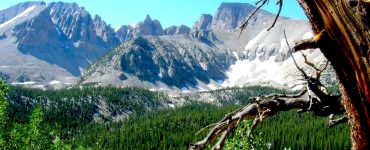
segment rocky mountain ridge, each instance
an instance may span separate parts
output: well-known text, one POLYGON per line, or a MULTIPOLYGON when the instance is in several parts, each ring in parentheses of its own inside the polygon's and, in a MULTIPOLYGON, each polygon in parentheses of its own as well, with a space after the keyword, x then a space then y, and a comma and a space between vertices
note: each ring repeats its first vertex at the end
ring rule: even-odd
MULTIPOLYGON (((55 2, 47 4, 40 2, 25 2, 0 11, 0 51, 7 54, 0 56, 0 75, 4 76, 12 83, 44 88, 48 86, 57 87, 72 85, 78 81, 78 85, 95 85, 136 86, 156 89, 205 90, 245 84, 273 79, 276 82, 283 82, 287 75, 278 75, 279 79, 268 77, 280 72, 273 72, 261 64, 275 65, 279 67, 288 60, 290 51, 287 47, 283 38, 283 30, 287 30, 289 43, 312 35, 309 24, 305 21, 280 17, 275 27, 270 32, 266 31, 275 15, 262 10, 255 15, 242 35, 238 40, 238 27, 255 7, 246 3, 222 3, 214 15, 204 14, 194 24, 191 28, 184 25, 163 28, 158 20, 153 19, 148 15, 143 21, 133 25, 124 25, 115 30, 98 16, 93 17, 83 8, 74 3, 55 2)), ((283 70, 280 74, 286 74, 283 70)))
MULTIPOLYGON (((287 30, 290 44, 293 45, 293 42, 312 35, 309 24, 305 21, 301 20, 294 20, 281 17, 274 28, 268 33, 266 29, 270 26, 275 15, 264 11, 259 12, 252 20, 238 41, 238 24, 241 24, 244 16, 246 18, 255 7, 249 4, 239 3, 222 3, 214 15, 203 14, 190 30, 189 34, 174 34, 174 26, 164 30, 170 35, 154 36, 145 36, 134 38, 121 45, 119 48, 113 50, 110 54, 103 58, 111 61, 98 61, 92 65, 87 74, 81 80, 79 85, 87 84, 92 85, 137 86, 154 89, 167 90, 178 89, 182 91, 197 90, 206 90, 232 86, 243 86, 249 84, 270 84, 281 86, 288 81, 295 79, 290 74, 296 74, 296 69, 292 64, 290 57, 290 52, 285 42, 283 31, 287 30), (176 60, 181 60, 174 68, 170 62, 176 62, 176 60), (172 53, 178 53, 178 55, 172 55, 172 53), (151 48, 141 48, 147 46, 151 48)), ((323 58, 319 51, 312 51, 312 58, 317 58, 319 63, 323 58)), ((296 54, 298 60, 304 59, 296 54)), ((299 65, 303 65, 303 61, 301 61, 299 65)))
POLYGON ((56 84, 63 86, 72 84, 81 75, 82 71, 98 58, 112 48, 117 46, 119 43, 112 28, 103 21, 96 15, 93 19, 90 14, 83 8, 74 3, 65 3, 59 2, 47 4, 43 2, 25 2, 0 11, 1 21, 0 30, 0 34, 3 35, 0 41, 1 45, 0 50, 4 55, 0 55, 0 72, 13 84, 32 85, 37 87, 52 86, 56 84), (28 81, 19 80, 19 78, 26 76, 28 81))

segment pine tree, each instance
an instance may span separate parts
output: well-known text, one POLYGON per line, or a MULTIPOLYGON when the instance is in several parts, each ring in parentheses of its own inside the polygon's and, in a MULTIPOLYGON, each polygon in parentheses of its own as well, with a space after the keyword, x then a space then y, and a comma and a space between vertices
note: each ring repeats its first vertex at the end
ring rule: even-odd
POLYGON ((1 78, 0 79, 0 149, 6 149, 6 142, 5 138, 6 134, 6 130, 8 123, 9 119, 8 118, 8 104, 5 98, 5 96, 9 88, 5 81, 1 78))

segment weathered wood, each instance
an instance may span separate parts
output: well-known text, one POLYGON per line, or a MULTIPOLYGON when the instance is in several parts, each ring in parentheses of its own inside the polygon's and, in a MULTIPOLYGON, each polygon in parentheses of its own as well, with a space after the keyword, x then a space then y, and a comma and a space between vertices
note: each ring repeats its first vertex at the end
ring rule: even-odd
POLYGON ((350 4, 348 0, 298 0, 306 14, 312 26, 314 33, 317 34, 324 29, 327 33, 327 36, 320 38, 320 43, 318 46, 325 56, 331 63, 337 75, 340 82, 340 88, 343 95, 343 103, 349 116, 349 120, 351 133, 352 149, 370 149, 369 140, 370 142, 370 88, 369 43, 369 27, 367 11, 369 0, 362 0, 358 5, 350 4))
POLYGON ((324 30, 322 31, 318 34, 314 36, 313 37, 308 39, 304 39, 300 41, 296 42, 294 47, 295 51, 298 51, 310 49, 314 49, 319 48, 320 42, 320 40, 323 36, 324 38, 325 30, 324 30))
POLYGON ((267 116, 272 116, 282 111, 286 111, 296 109, 300 109, 305 111, 310 111, 319 116, 328 116, 332 114, 344 114, 344 109, 341 104, 340 96, 325 97, 330 99, 324 99, 324 97, 313 97, 316 98, 321 99, 321 101, 316 101, 310 110, 307 109, 310 105, 311 101, 310 97, 313 96, 308 94, 314 92, 307 92, 310 90, 316 91, 318 89, 309 89, 314 86, 306 86, 309 88, 302 90, 298 95, 273 94, 265 96, 256 97, 251 99, 251 103, 243 108, 228 114, 222 119, 218 123, 214 124, 214 126, 209 132, 207 136, 202 140, 198 142, 191 145, 188 149, 203 149, 210 143, 214 141, 219 137, 221 138, 218 141, 213 147, 212 149, 221 149, 229 134, 233 132, 239 124, 241 120, 250 119, 255 118, 254 125, 262 121, 263 118, 267 116))
MULTIPOLYGON (((319 69, 312 64, 310 66, 316 69, 316 78, 308 76, 306 72, 298 66, 293 56, 292 57, 295 65, 302 75, 306 83, 303 90, 298 95, 274 94, 265 96, 253 97, 250 100, 250 104, 245 107, 228 114, 221 120, 217 123, 213 124, 214 126, 203 140, 200 141, 191 145, 189 149, 204 149, 206 145, 215 140, 221 135, 220 139, 218 141, 211 149, 221 149, 227 138, 236 128, 239 124, 241 120, 255 118, 252 125, 251 130, 267 116, 272 116, 281 111, 286 111, 294 109, 299 109, 299 112, 305 112, 310 111, 319 116, 331 116, 327 126, 330 127, 340 123, 345 123, 347 120, 332 120, 332 114, 340 114, 344 113, 344 108, 341 103, 341 96, 339 95, 335 96, 327 94, 320 89, 321 84, 319 79, 322 72, 327 66, 326 64, 323 69, 319 69)), ((286 41, 289 48, 290 48, 290 44, 286 41)), ((248 135, 252 131, 248 131, 248 135)), ((284 35, 286 39, 285 31, 284 35)))
MULTIPOLYGON (((310 78, 298 67, 308 84, 307 88, 317 95, 316 100, 309 98, 304 100, 290 99, 283 98, 285 95, 279 95, 267 101, 263 100, 252 104, 235 113, 230 119, 220 121, 211 131, 205 139, 193 145, 195 149, 203 147, 221 134, 228 136, 226 131, 237 126, 240 119, 251 118, 254 116, 261 117, 261 106, 268 104, 263 110, 272 116, 274 112, 292 109, 298 106, 304 111, 313 111, 316 115, 325 116, 331 113, 343 111, 343 105, 348 115, 348 119, 350 126, 351 134, 352 148, 357 150, 370 149, 370 67, 369 63, 370 57, 370 11, 370 0, 297 0, 305 12, 312 26, 313 31, 315 34, 314 38, 304 41, 295 47, 299 50, 306 48, 319 48, 332 65, 338 77, 341 91, 342 97, 328 95, 320 90, 317 78, 310 78), (309 103, 309 109, 304 107, 309 103), (338 103, 339 98, 343 101, 338 103)), ((346 117, 335 120, 330 120, 331 125, 347 121, 346 117)), ((265 3, 269 0, 260 0, 259 2, 265 3)), ((222 143, 225 141, 220 141, 217 143, 222 143)), ((227 140, 222 138, 219 140, 227 140)))

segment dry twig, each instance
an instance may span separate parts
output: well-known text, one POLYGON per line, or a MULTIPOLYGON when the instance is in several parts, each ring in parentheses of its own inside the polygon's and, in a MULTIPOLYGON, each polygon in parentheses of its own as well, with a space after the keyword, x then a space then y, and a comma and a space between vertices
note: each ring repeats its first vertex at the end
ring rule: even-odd
MULTIPOLYGON (((238 34, 238 39, 239 39, 243 31, 246 27, 248 24, 248 23, 253 16, 254 16, 257 11, 261 9, 261 7, 262 7, 266 4, 268 4, 269 0, 259 0, 256 4, 257 6, 247 18, 245 22, 239 27, 240 29, 239 36, 238 34)), ((277 5, 279 5, 279 8, 277 14, 274 19, 273 23, 272 24, 267 30, 268 31, 272 29, 275 25, 277 21, 278 17, 279 18, 282 8, 283 4, 283 0, 278 0, 276 4, 277 5)))

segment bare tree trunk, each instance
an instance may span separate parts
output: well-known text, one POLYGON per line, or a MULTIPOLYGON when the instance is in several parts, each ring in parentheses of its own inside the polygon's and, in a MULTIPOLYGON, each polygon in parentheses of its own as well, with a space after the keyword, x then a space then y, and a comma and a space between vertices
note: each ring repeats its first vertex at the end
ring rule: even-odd
MULTIPOLYGON (((361 150, 366 149, 370 149, 370 71, 369 58, 370 54, 369 29, 369 15, 366 13, 370 13, 369 0, 298 0, 308 17, 313 29, 314 33, 321 36, 316 37, 316 42, 317 46, 331 63, 337 75, 340 82, 340 88, 343 95, 343 104, 348 114, 351 134, 352 148, 361 150)), ((298 48, 299 51, 305 48, 298 48)))

